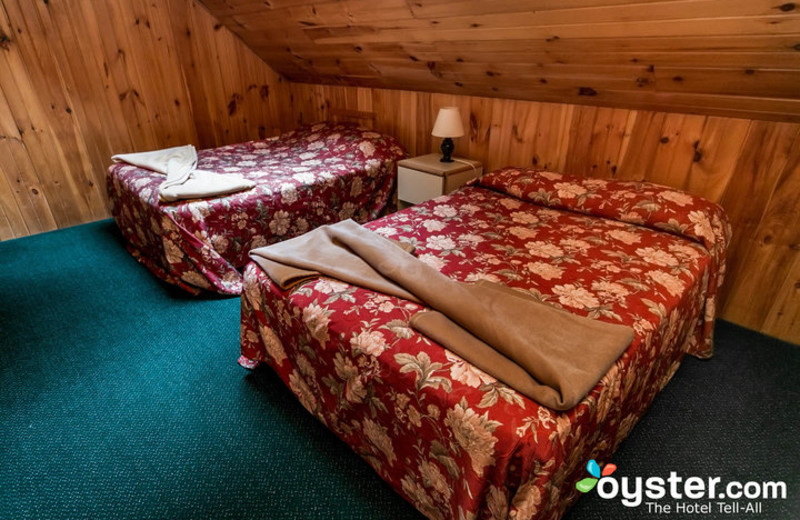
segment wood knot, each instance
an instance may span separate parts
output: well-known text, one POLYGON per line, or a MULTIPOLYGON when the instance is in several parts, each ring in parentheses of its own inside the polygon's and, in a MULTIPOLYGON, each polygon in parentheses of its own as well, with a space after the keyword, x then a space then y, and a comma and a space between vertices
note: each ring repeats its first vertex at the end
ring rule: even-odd
POLYGON ((791 3, 785 3, 779 6, 779 9, 783 12, 788 12, 792 11, 796 8, 796 4, 789 2, 791 3))
POLYGON ((242 102, 242 98, 239 94, 235 93, 232 96, 227 108, 228 108, 229 117, 235 114, 238 108, 238 102, 242 102))
POLYGON ((579 87, 578 95, 585 96, 596 96, 598 92, 594 89, 590 87, 579 87))
POLYGON ((444 74, 440 71, 436 70, 437 64, 437 63, 433 61, 429 61, 426 65, 432 75, 438 79, 442 79, 444 74))
POLYGON ((669 143, 670 139, 668 138, 670 137, 664 136, 662 137, 661 137, 659 141, 661 144, 665 144, 669 143))
POLYGON ((470 112, 469 119, 470 130, 471 132, 476 134, 478 129, 478 121, 476 116, 474 113, 470 112))

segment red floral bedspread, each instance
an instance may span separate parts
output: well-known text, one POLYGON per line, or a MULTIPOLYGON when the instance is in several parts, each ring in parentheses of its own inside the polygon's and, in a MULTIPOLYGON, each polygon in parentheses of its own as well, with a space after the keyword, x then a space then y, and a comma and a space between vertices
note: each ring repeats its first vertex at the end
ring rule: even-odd
POLYGON ((113 215, 134 256, 160 278, 195 293, 203 289, 225 294, 239 294, 243 285, 240 270, 248 261, 248 252, 252 249, 301 234, 317 226, 350 218, 363 223, 378 217, 391 207, 397 161, 405 156, 405 151, 394 138, 347 124, 323 123, 304 127, 271 139, 236 144, 198 152, 198 168, 221 173, 234 173, 257 182, 257 188, 221 197, 164 203, 158 201, 158 187, 165 178, 153 172, 125 164, 115 164, 109 168, 107 182, 113 215))
POLYGON ((419 259, 458 280, 486 279, 524 290, 546 303, 592 318, 631 326, 637 332, 633 343, 586 398, 572 410, 558 413, 529 400, 409 328, 408 320, 421 306, 325 278, 306 283, 288 294, 277 289, 255 263, 247 265, 242 303, 241 353, 245 358, 270 364, 305 407, 362 456, 390 484, 429 518, 559 518, 577 497, 575 483, 583 477, 589 458, 605 463, 676 370, 685 352, 710 356, 710 321, 714 316, 713 296, 721 280, 728 234, 727 220, 719 207, 681 192, 652 185, 576 179, 547 172, 507 169, 488 175, 476 185, 381 219, 365 226, 385 236, 415 243, 419 259))

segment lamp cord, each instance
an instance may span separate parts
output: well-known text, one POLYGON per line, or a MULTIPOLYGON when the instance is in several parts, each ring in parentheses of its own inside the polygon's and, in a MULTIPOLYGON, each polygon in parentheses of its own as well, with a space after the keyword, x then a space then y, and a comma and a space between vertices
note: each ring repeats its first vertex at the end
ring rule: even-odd
POLYGON ((456 162, 469 165, 472 169, 475 175, 475 179, 479 177, 477 168, 473 162, 468 162, 470 161, 463 160, 456 158, 452 158, 453 161, 456 162))

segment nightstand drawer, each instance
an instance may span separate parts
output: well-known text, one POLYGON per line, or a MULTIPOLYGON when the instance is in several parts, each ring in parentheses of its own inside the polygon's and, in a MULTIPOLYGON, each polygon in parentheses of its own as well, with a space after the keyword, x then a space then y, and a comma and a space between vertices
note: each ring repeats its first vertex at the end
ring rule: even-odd
POLYGON ((442 194, 447 194, 459 188, 471 180, 472 180, 481 176, 483 172, 483 167, 477 167, 474 169, 471 168, 468 170, 446 176, 442 194))
POLYGON ((445 177, 398 166, 398 199, 412 204, 417 204, 439 196, 443 194, 443 185, 445 177))

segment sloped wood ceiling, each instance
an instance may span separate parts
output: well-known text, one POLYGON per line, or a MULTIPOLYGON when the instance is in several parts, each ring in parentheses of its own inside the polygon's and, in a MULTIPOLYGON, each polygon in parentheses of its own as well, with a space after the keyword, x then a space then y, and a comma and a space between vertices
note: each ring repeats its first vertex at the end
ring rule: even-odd
POLYGON ((202 0, 213 14, 277 71, 294 81, 379 87, 519 99, 640 108, 754 118, 800 121, 800 4, 775 0, 295 0, 202 0))

